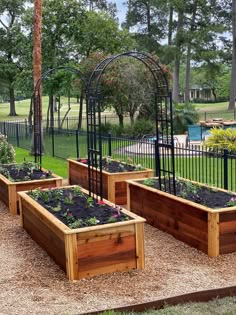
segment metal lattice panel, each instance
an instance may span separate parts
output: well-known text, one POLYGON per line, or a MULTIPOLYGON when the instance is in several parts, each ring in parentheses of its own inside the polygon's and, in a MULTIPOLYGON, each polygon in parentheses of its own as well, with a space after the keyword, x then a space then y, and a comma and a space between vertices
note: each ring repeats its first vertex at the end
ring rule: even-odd
POLYGON ((101 130, 101 122, 100 109, 102 104, 101 85, 101 80, 102 76, 109 64, 119 58, 126 57, 132 57, 140 61, 148 68, 152 75, 155 82, 155 89, 154 93, 155 97, 156 127, 156 174, 159 178, 159 189, 163 190, 172 189, 175 194, 174 150, 173 129, 172 106, 172 98, 169 90, 167 74, 164 71, 160 64, 147 54, 133 51, 111 56, 99 63, 94 70, 90 78, 87 88, 87 112, 88 154, 89 166, 88 164, 89 180, 89 192, 101 197, 103 197, 102 168, 102 142, 100 128, 101 130), (166 139, 164 142, 164 134, 166 139))

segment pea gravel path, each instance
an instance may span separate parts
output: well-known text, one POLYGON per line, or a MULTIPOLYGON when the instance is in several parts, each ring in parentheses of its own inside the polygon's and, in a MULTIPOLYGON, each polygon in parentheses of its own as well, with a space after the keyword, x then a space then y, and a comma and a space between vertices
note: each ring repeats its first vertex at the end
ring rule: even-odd
POLYGON ((75 282, 69 282, 64 273, 48 256, 27 234, 20 226, 18 217, 11 217, 4 205, 0 202, 0 315, 28 314, 47 315, 53 314, 58 315, 72 315, 90 311, 143 302, 200 290, 236 285, 236 254, 229 254, 211 260, 204 254, 176 240, 172 237, 147 225, 145 229, 146 263, 146 268, 142 271, 135 271, 98 276, 94 278, 75 282))

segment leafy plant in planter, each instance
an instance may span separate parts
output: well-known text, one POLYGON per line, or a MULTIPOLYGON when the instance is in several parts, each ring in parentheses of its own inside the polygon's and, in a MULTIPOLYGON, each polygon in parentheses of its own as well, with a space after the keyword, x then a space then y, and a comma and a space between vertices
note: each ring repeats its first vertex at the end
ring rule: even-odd
POLYGON ((11 181, 16 182, 20 182, 24 181, 50 178, 53 178, 52 171, 48 170, 48 171, 40 169, 39 165, 33 162, 24 162, 20 164, 14 164, 4 165, 0 166, 0 174, 4 175, 7 178, 11 181))
MULTIPOLYGON (((176 196, 186 199, 190 201, 195 202, 208 207, 215 208, 223 208, 233 206, 233 202, 235 197, 233 193, 224 191, 220 191, 214 187, 210 187, 207 185, 202 185, 198 183, 187 180, 176 178, 176 196)), ((148 186, 153 187, 158 189, 159 185, 159 180, 156 178, 149 178, 142 181, 143 184, 148 186)), ((167 193, 171 193, 172 190, 170 186, 166 185, 167 193), (168 191, 168 188, 170 188, 171 191, 168 191)))
MULTIPOLYGON (((136 165, 132 164, 132 160, 130 159, 125 162, 114 160, 109 157, 105 157, 102 161, 103 194, 105 198, 114 203, 118 204, 123 205, 127 203, 127 193, 126 180, 134 178, 141 178, 150 177, 154 174, 153 170, 149 169, 145 169, 140 165, 136 165)), ((72 160, 68 160, 69 180, 69 184, 78 184, 87 189, 88 189, 88 159, 81 159, 77 161, 72 160)), ((99 171, 94 168, 94 171, 99 171)))
POLYGON ((0 135, 0 163, 3 164, 9 163, 13 163, 15 158, 15 151, 13 145, 9 144, 5 135, 1 134, 0 135))
POLYGON ((105 200, 101 201, 95 200, 88 196, 88 192, 77 186, 67 186, 67 187, 51 189, 41 189, 25 192, 19 192, 21 221, 22 225, 34 240, 66 271, 67 275, 70 280, 77 280, 86 277, 91 277, 98 274, 120 271, 125 271, 133 269, 142 269, 144 266, 144 219, 105 200))
POLYGON ((132 220, 132 218, 122 213, 120 207, 115 205, 112 207, 107 205, 101 200, 97 202, 96 200, 82 192, 79 186, 74 187, 65 189, 63 188, 42 189, 38 189, 33 191, 28 192, 28 195, 34 199, 56 217, 65 224, 72 229, 77 228, 105 224, 113 222, 118 222, 123 221, 132 220))
POLYGON ((40 187, 48 188, 49 187, 57 187, 62 185, 62 178, 48 170, 40 169, 38 165, 32 162, 24 162, 20 164, 5 164, 0 166, 0 199, 7 205, 9 209, 11 214, 17 214, 18 204, 18 197, 17 192, 22 191, 33 189, 40 187))
POLYGON ((206 253, 212 257, 218 256, 220 254, 232 252, 236 251, 236 240, 235 236, 236 230, 236 194, 222 189, 187 180, 180 178, 176 179, 176 196, 167 191, 173 192, 173 187, 165 184, 166 192, 159 189, 160 185, 163 185, 162 179, 156 178, 151 179, 135 180, 128 180, 128 209, 141 216, 146 218, 148 223, 172 235, 178 239, 206 253))

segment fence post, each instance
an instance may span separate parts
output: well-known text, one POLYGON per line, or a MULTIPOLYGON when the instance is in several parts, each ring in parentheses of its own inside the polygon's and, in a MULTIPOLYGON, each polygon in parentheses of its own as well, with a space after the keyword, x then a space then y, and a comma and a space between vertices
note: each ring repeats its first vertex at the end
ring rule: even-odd
POLYGON ((4 121, 3 126, 3 132, 5 136, 6 134, 6 121, 4 121))
POLYGON ((55 152, 54 148, 55 150, 54 141, 54 127, 51 127, 51 131, 52 141, 52 154, 53 158, 55 156, 55 152))
POLYGON ((28 132, 27 119, 25 119, 25 137, 27 140, 28 136, 28 132))
POLYGON ((205 117, 205 122, 207 119, 207 115, 206 111, 204 115, 205 117))
POLYGON ((68 129, 69 125, 68 117, 66 118, 67 124, 67 132, 69 128, 68 129))
POLYGON ((76 156, 78 160, 79 158, 79 130, 76 130, 76 156))
POLYGON ((17 147, 19 147, 19 125, 17 124, 19 124, 17 121, 16 126, 16 135, 17 143, 17 147))
POLYGON ((111 138, 111 134, 109 131, 108 136, 108 156, 112 156, 112 145, 111 138))
POLYGON ((157 138, 154 142, 154 146, 155 160, 155 176, 160 177, 161 173, 160 175, 160 159, 158 149, 158 141, 157 138))
POLYGON ((107 123, 107 118, 105 114, 104 121, 105 127, 107 123))
POLYGON ((223 159, 224 175, 224 189, 226 189, 227 191, 228 187, 228 150, 226 149, 224 149, 223 159))

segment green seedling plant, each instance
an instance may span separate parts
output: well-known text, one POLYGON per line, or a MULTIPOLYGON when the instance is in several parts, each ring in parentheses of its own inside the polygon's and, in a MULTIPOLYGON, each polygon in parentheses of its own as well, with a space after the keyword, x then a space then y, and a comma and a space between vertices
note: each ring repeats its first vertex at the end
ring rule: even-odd
POLYGON ((45 203, 49 203, 49 202, 51 198, 51 192, 49 191, 40 190, 40 197, 45 203))
POLYGON ((75 186, 74 188, 73 186, 73 192, 75 196, 84 196, 83 192, 82 192, 80 187, 79 186, 75 186))
POLYGON ((94 205, 94 199, 93 198, 89 196, 88 198, 87 196, 87 203, 88 207, 93 207, 94 205))
POLYGON ((87 225, 92 226, 93 225, 97 225, 99 223, 99 219, 98 221, 96 217, 92 217, 87 220, 86 221, 87 225))
POLYGON ((233 207, 236 206, 236 196, 233 197, 228 201, 226 205, 229 207, 233 207))
POLYGON ((65 218, 67 226, 68 225, 69 225, 75 222, 76 220, 76 219, 71 212, 67 209, 62 215, 63 218, 65 218))
POLYGON ((144 185, 152 187, 154 186, 156 181, 154 181, 156 180, 152 178, 148 178, 144 180, 143 183, 144 185))
POLYGON ((79 219, 76 220, 68 225, 71 229, 75 229, 83 227, 83 220, 79 219))
POLYGON ((62 207, 60 202, 56 205, 58 206, 52 207, 51 208, 52 210, 56 212, 58 212, 62 210, 62 207))
POLYGON ((69 197, 65 197, 64 202, 66 205, 70 205, 74 204, 73 197, 73 195, 71 193, 67 196, 69 197))

